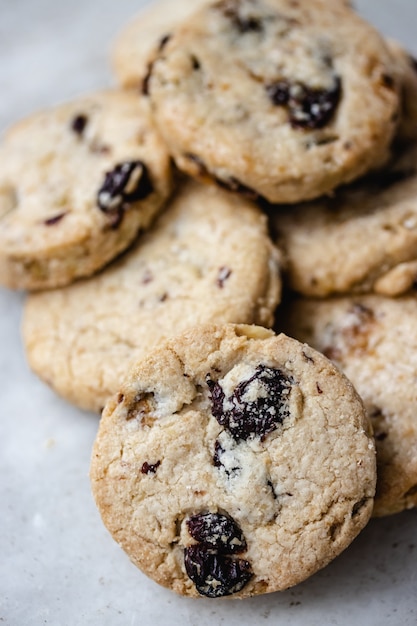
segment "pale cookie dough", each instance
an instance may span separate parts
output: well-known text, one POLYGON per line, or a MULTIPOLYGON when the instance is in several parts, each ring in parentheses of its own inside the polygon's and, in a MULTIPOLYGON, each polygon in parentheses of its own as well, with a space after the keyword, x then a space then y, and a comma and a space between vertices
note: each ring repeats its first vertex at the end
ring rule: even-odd
POLYGON ((160 47, 164 45, 174 29, 196 9, 210 1, 208 0, 158 0, 145 8, 130 22, 124 27, 117 37, 112 48, 111 61, 114 73, 120 85, 125 88, 142 89, 149 70, 149 65, 160 47))
POLYGON ((152 66, 146 85, 155 119, 179 168, 191 175, 252 196, 259 195, 274 203, 293 203, 322 195, 380 165, 388 158, 390 144, 398 123, 400 83, 397 76, 396 63, 382 37, 342 2, 275 0, 222 0, 203 7, 182 23, 164 44, 152 66))
POLYGON ((116 395, 106 404, 92 456, 91 474, 93 493, 106 527, 136 565, 157 582, 183 595, 238 598, 287 589, 320 569, 347 547, 371 516, 375 484, 375 450, 363 404, 349 381, 323 356, 302 343, 259 327, 229 324, 196 327, 169 342, 135 365, 116 395))
POLYGON ((129 364, 142 357, 160 341, 177 333, 196 323, 212 321, 254 323, 272 326, 274 310, 280 299, 279 255, 269 239, 265 217, 255 205, 231 194, 191 182, 183 187, 150 232, 142 238, 138 245, 100 275, 63 289, 29 296, 23 322, 23 334, 28 360, 34 371, 60 394, 76 405, 99 412, 108 398, 116 389, 129 364))
POLYGON ((302 341, 306 341, 332 359, 350 379, 363 399, 374 428, 377 452, 378 478, 374 512, 376 516, 388 515, 417 505, 417 419, 416 415, 417 397, 417 298, 413 296, 391 299, 380 296, 370 295, 352 298, 340 298, 326 301, 296 300, 279 320, 277 326, 302 341))
POLYGON ((15 289, 37 289, 61 286, 97 271, 132 243, 139 231, 147 228, 171 192, 172 182, 170 157, 150 118, 148 103, 136 95, 120 91, 109 91, 90 95, 34 115, 12 127, 7 133, 0 148, 0 284, 15 289))
POLYGON ((286 278, 290 288, 304 295, 317 297, 354 292, 374 292, 390 296, 395 296, 404 293, 413 287, 417 279, 417 144, 413 144, 395 158, 390 167, 338 191, 331 197, 274 211, 272 217, 275 233, 286 254, 286 278))

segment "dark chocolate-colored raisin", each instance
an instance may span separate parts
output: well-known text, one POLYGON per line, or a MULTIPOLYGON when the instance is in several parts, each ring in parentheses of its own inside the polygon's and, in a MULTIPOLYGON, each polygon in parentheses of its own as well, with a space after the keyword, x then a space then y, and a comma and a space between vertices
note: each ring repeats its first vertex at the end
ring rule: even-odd
POLYGON ((160 40, 158 50, 161 52, 164 48, 173 35, 170 34, 165 34, 160 40))
POLYGON ((261 32, 263 29, 263 25, 261 19, 257 16, 252 15, 244 16, 239 13, 239 3, 234 0, 229 0, 220 5, 224 16, 231 20, 234 27, 242 34, 250 32, 261 32))
POLYGON ((187 521, 187 527, 190 534, 198 543, 208 548, 215 549, 217 553, 230 554, 239 553, 246 550, 246 541, 240 528, 236 522, 230 517, 223 514, 215 513, 201 513, 192 516, 187 521))
POLYGON ((245 185, 235 178, 231 177, 226 180, 218 178, 213 176, 213 180, 214 179, 218 186, 232 192, 238 193, 250 199, 255 200, 259 198, 259 194, 255 191, 249 187, 245 185))
POLYGON ((187 574, 194 583, 198 592, 207 597, 212 598, 228 596, 238 592, 247 584, 253 575, 249 561, 232 558, 224 555, 215 553, 203 545, 196 544, 185 548, 184 553, 184 562, 187 574))
POLYGON ((71 128, 77 135, 82 136, 83 133, 88 122, 88 117, 84 114, 78 114, 72 119, 71 124, 71 128))
POLYGON ((271 101, 278 106, 287 106, 289 114, 289 121, 294 128, 313 129, 323 128, 332 118, 339 103, 341 95, 341 82, 340 78, 336 76, 332 87, 328 89, 323 89, 314 87, 310 87, 300 82, 291 83, 283 79, 273 83, 266 85, 266 91, 271 101))
POLYGON ((147 70, 145 76, 143 77, 140 91, 141 91, 142 95, 147 96, 149 96, 149 84, 152 73, 154 62, 154 61, 150 62, 149 62, 147 66, 147 70))
POLYGON ((128 208, 131 203, 144 199, 154 190, 151 182, 146 165, 141 161, 130 161, 119 164, 111 171, 105 174, 105 179, 97 195, 97 201, 98 207, 116 221, 117 226, 123 217, 123 212, 128 208))
POLYGON ((66 216, 67 212, 63 212, 61 213, 56 215, 45 220, 44 221, 43 223, 47 226, 49 226, 57 224, 59 222, 66 216))
POLYGON ((155 474, 157 470, 161 463, 162 462, 158 460, 157 462, 153 464, 149 464, 148 462, 144 462, 141 468, 141 473, 146 474, 152 473, 155 474))
POLYGON ((231 396, 226 398, 220 383, 213 381, 208 375, 207 382, 211 395, 212 413, 219 423, 227 429, 236 441, 257 437, 264 440, 267 435, 275 430, 289 415, 288 399, 294 381, 287 376, 281 370, 259 365, 252 377, 238 385, 231 396), (245 400, 245 394, 251 391, 253 384, 256 400, 245 400))
POLYGON ((199 70, 201 67, 200 61, 198 59, 195 55, 191 55, 191 61, 193 70, 199 70))
POLYGON ((216 282, 219 288, 223 288, 224 286, 225 281, 229 278, 232 272, 230 268, 224 266, 219 269, 219 270, 216 282))

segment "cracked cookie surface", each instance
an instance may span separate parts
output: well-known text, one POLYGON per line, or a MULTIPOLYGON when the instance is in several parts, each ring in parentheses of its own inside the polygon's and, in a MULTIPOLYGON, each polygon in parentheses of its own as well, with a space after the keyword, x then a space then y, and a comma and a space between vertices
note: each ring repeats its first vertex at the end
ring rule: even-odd
POLYGON ((32 116, 12 127, 5 136, 1 146, 0 201, 0 283, 15 289, 41 289, 65 285, 80 277, 91 275, 128 247, 140 231, 147 228, 170 194, 172 185, 170 156, 150 118, 148 103, 135 95, 114 90, 90 95, 32 116))
POLYGON ((413 143, 398 151, 389 168, 373 174, 356 183, 336 191, 333 196, 275 211, 272 216, 276 236, 285 253, 288 285, 294 290, 304 295, 317 297, 358 292, 374 292, 392 297, 407 292, 417 281, 417 144, 413 143))
POLYGON ((374 509, 374 515, 379 516, 392 514, 417 505, 417 423, 415 412, 417 397, 415 381, 417 374, 417 334, 416 330, 417 300, 415 295, 393 299, 375 295, 357 297, 332 299, 327 301, 296 300, 279 320, 277 326, 302 341, 306 341, 332 359, 349 378, 362 398, 373 426, 377 452, 378 478, 374 509))
POLYGON ((23 323, 23 334, 28 360, 34 371, 62 395, 77 405, 97 411, 101 410, 108 396, 114 392, 130 362, 141 357, 161 340, 183 330, 192 324, 212 321, 272 324, 274 310, 280 299, 280 256, 269 239, 265 217, 258 208, 249 201, 225 192, 189 181, 178 192, 149 233, 145 234, 134 248, 100 274, 62 289, 31 295, 26 304, 23 323))
POLYGON ((396 65, 382 37, 342 2, 329 2, 321 0, 305 3, 288 0, 222 0, 203 7, 178 26, 153 63, 148 82, 148 90, 155 119, 180 169, 194 176, 243 193, 262 196, 271 202, 295 202, 319 196, 381 164, 388 156, 388 149, 398 121, 400 88, 395 69, 396 65))
POLYGON ((375 450, 363 405, 350 382, 324 356, 297 341, 256 326, 230 324, 197 326, 161 346, 135 365, 104 411, 92 456, 91 477, 94 496, 105 525, 135 564, 155 581, 185 596, 244 597, 285 589, 308 577, 338 555, 366 524, 371 513, 375 486, 375 450))

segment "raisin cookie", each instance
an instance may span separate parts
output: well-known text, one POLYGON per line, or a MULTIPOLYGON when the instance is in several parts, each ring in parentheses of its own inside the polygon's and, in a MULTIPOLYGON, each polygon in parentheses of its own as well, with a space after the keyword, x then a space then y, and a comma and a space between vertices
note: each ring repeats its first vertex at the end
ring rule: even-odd
POLYGON ((209 0, 159 0, 146 8, 138 15, 121 31, 114 44, 111 58, 113 70, 120 85, 125 88, 143 89, 145 79, 145 92, 146 90, 146 78, 150 65, 155 54, 167 41, 173 30, 178 25, 194 11, 199 7, 209 2, 209 0))
POLYGON ((165 43, 152 65, 147 87, 156 121, 180 169, 202 180, 215 180, 219 185, 254 196, 259 195, 274 203, 291 203, 319 196, 381 164, 387 159, 391 140, 397 125, 400 103, 396 64, 383 38, 342 2, 275 0, 222 0, 203 7, 182 23, 165 43))
POLYGON ((378 478, 374 512, 376 516, 388 515, 417 505, 417 421, 416 417, 417 393, 416 387, 417 371, 417 300, 415 295, 393 299, 375 295, 353 298, 340 298, 327 301, 299 300, 294 301, 284 317, 280 319, 279 326, 301 341, 306 341, 332 359, 352 381, 363 400, 374 427, 377 455, 378 478))
POLYGON ((292 289, 304 295, 317 297, 358 292, 373 292, 390 296, 396 296, 409 290, 417 281, 417 144, 412 144, 404 151, 398 153, 390 168, 370 176, 352 185, 339 190, 333 196, 272 212, 272 218, 277 238, 286 253, 287 282, 292 289))
POLYGON ((155 581, 183 595, 215 597, 230 596, 241 598, 285 589, 296 584, 324 566, 349 545, 371 516, 375 484, 375 451, 363 405, 350 382, 323 355, 292 339, 255 326, 229 324, 197 326, 160 347, 134 367, 117 393, 106 405, 93 451, 91 473, 93 492, 105 525, 135 564, 155 581))
POLYGON ((215 321, 272 325, 274 310, 280 299, 279 255, 269 239, 265 217, 255 205, 230 193, 190 182, 182 188, 151 231, 126 255, 99 275, 62 289, 30 295, 25 309, 23 332, 28 360, 34 371, 60 394, 75 404, 96 411, 101 410, 108 397, 116 390, 129 363, 142 357, 162 339, 173 335, 196 323, 215 321))
POLYGON ((0 201, 0 283, 14 289, 40 289, 65 285, 80 277, 91 275, 130 245, 141 229, 146 229, 169 195, 172 184, 170 157, 150 118, 148 102, 130 93, 109 91, 91 95, 33 116, 17 124, 8 131, 1 146, 0 201))

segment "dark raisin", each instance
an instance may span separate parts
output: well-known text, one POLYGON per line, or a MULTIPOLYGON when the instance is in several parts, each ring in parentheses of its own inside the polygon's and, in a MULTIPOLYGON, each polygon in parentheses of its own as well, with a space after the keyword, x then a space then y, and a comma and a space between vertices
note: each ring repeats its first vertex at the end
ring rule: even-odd
POLYGON ((193 55, 191 55, 191 61, 193 70, 199 70, 201 67, 201 65, 198 59, 193 55))
POLYGON ((242 552, 246 549, 246 541, 240 528, 237 524, 231 517, 217 513, 202 513, 191 516, 187 521, 187 527, 191 536, 200 544, 208 548, 215 549, 218 553, 231 554, 242 552))
POLYGON ((219 270, 218 274, 217 281, 216 281, 219 288, 223 288, 224 286, 225 281, 229 278, 232 272, 231 271, 228 267, 222 266, 219 270))
POLYGON ((307 86, 300 82, 291 83, 285 80, 280 80, 274 83, 266 85, 266 91, 271 101, 278 106, 287 106, 289 113, 289 121, 294 128, 313 129, 318 129, 324 127, 332 118, 340 100, 341 94, 341 81, 339 77, 335 77, 333 86, 329 89, 324 89, 307 86))
POLYGON ((105 179, 97 195, 97 203, 99 208, 110 217, 114 219, 116 225, 118 225, 123 217, 123 213, 131 203, 144 199, 153 191, 153 187, 149 177, 147 167, 143 162, 138 160, 126 162, 119 164, 111 171, 105 174, 105 179))
POLYGON ((226 180, 213 177, 218 186, 232 192, 238 193, 250 199, 255 200, 259 198, 259 194, 255 191, 249 187, 245 185, 235 178, 231 177, 226 180))
POLYGON ((63 219, 67 213, 68 212, 65 212, 58 214, 45 220, 44 221, 43 223, 47 226, 55 225, 63 219))
POLYGON ((172 36, 171 34, 165 34, 160 40, 158 50, 161 51, 162 51, 172 36))
POLYGON ((161 461, 158 461, 154 464, 149 464, 148 462, 144 462, 141 468, 141 473, 146 474, 152 473, 155 474, 157 470, 161 463, 161 461))
POLYGON ((242 559, 236 559, 220 554, 214 553, 202 545, 194 545, 185 548, 184 555, 184 562, 187 574, 194 583, 198 592, 202 595, 211 598, 221 597, 231 595, 238 592, 246 585, 253 575, 249 562, 242 559))
POLYGON ((388 436, 389 435, 385 432, 375 432, 375 440, 378 441, 384 441, 388 436))
POLYGON ((231 396, 226 399, 222 388, 219 383, 214 381, 208 376, 207 382, 211 395, 212 413, 219 423, 227 429, 236 441, 257 437, 264 441, 266 436, 277 428, 289 414, 288 402, 293 382, 281 370, 259 365, 252 377, 238 385, 231 396), (256 395, 256 399, 245 400, 245 394, 256 395))
POLYGON ((258 16, 244 16, 239 13, 239 3, 234 0, 229 0, 221 5, 222 11, 224 16, 231 20, 233 25, 240 33, 244 34, 248 32, 260 32, 263 30, 263 26, 262 22, 258 16))
POLYGON ((71 124, 71 128, 77 135, 82 136, 83 133, 88 122, 88 117, 84 114, 78 114, 72 119, 71 124))
POLYGON ((147 96, 149 95, 149 84, 152 73, 154 62, 153 60, 152 62, 148 63, 146 73, 142 80, 141 89, 141 91, 142 95, 147 96))
POLYGON ((385 74, 384 73, 381 77, 381 81, 384 87, 388 88, 389 89, 394 89, 395 85, 395 82, 393 77, 389 75, 385 74))

